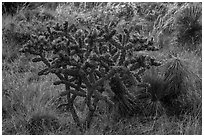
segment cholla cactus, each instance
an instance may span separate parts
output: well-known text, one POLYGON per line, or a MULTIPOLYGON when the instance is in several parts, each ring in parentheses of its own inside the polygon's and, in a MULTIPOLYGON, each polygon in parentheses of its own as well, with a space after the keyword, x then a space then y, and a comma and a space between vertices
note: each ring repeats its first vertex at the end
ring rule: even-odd
POLYGON ((134 108, 134 97, 131 97, 126 86, 128 85, 127 79, 129 79, 130 83, 146 87, 149 85, 142 82, 141 74, 145 72, 145 70, 150 68, 150 66, 158 66, 161 64, 151 57, 142 55, 133 57, 133 51, 149 50, 153 51, 158 49, 153 46, 153 38, 148 39, 137 35, 129 29, 124 29, 124 33, 119 34, 115 28, 116 24, 112 22, 103 26, 98 26, 92 29, 88 30, 78 28, 74 24, 70 25, 66 20, 61 26, 58 22, 54 27, 47 27, 47 31, 39 34, 33 34, 30 39, 21 51, 25 53, 26 52, 38 56, 32 60, 35 62, 42 62, 47 66, 37 74, 42 75, 46 75, 50 73, 54 74, 60 79, 54 82, 54 85, 64 84, 66 89, 67 90, 61 92, 60 96, 67 96, 68 103, 59 105, 62 106, 67 106, 72 115, 74 120, 79 127, 84 126, 89 127, 99 99, 113 105, 120 101, 125 107, 129 115, 134 108), (87 116, 83 122, 81 122, 77 114, 73 103, 77 96, 83 97, 89 109, 87 116), (104 88, 104 82, 109 80, 111 88, 115 94, 117 101, 111 99, 102 95, 104 88), (122 92, 117 92, 117 87, 124 87, 119 90, 122 92), (130 103, 124 103, 126 99, 130 103))

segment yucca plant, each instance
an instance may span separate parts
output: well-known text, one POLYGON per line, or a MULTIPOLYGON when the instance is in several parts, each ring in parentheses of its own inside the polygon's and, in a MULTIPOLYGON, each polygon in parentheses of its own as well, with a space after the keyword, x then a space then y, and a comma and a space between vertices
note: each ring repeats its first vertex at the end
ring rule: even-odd
POLYGON ((188 70, 187 62, 184 60, 180 59, 176 57, 171 58, 166 64, 166 69, 164 75, 164 80, 168 83, 166 91, 167 93, 165 94, 171 95, 169 94, 177 96, 178 95, 187 93, 187 90, 192 87, 191 81, 191 77, 189 76, 193 74, 192 73, 190 70, 188 70))
POLYGON ((191 50, 195 50, 197 47, 197 45, 201 43, 202 39, 202 22, 201 18, 202 14, 202 8, 200 3, 192 3, 194 4, 189 4, 182 6, 178 12, 175 17, 176 42, 191 50))
POLYGON ((200 101, 199 95, 198 97, 193 86, 193 81, 195 78, 195 77, 194 73, 189 70, 186 61, 178 58, 176 57, 174 57, 171 59, 166 63, 164 75, 165 87, 164 86, 165 91, 162 98, 161 99, 162 102, 166 108, 169 113, 170 111, 170 115, 179 115, 185 113, 191 113, 193 110, 194 106, 198 105, 200 101))
POLYGON ((149 116, 153 118, 156 118, 160 116, 165 113, 165 109, 163 105, 162 106, 161 98, 162 98, 165 91, 165 85, 166 83, 161 75, 153 68, 153 70, 151 71, 148 70, 144 75, 142 78, 143 78, 143 81, 149 84, 149 86, 148 88, 144 90, 144 89, 138 92, 136 92, 136 98, 138 99, 138 103, 139 103, 143 113, 142 114, 142 115, 147 116, 149 116))
POLYGON ((136 101, 135 100, 136 104, 135 106, 139 106, 139 110, 141 110, 143 116, 149 116, 155 118, 163 114, 172 115, 180 117, 184 114, 196 115, 200 115, 197 109, 199 109, 201 104, 201 100, 200 96, 195 89, 194 85, 193 84, 195 80, 196 77, 194 73, 189 70, 187 65, 188 63, 187 61, 180 59, 176 57, 173 57, 167 61, 161 68, 157 70, 159 72, 156 72, 153 68, 153 71, 148 71, 142 78, 144 82, 149 84, 148 88, 144 89, 136 90, 134 94, 137 100, 136 101))

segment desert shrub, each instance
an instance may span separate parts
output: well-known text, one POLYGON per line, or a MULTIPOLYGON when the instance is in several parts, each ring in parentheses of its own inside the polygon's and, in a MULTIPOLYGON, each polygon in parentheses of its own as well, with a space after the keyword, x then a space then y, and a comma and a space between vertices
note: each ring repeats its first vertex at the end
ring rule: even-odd
POLYGON ((97 26, 93 26, 93 28, 85 29, 79 27, 73 24, 69 24, 67 20, 63 24, 57 23, 53 26, 48 26, 46 31, 32 35, 30 40, 26 43, 21 51, 26 53, 27 52, 31 54, 39 56, 39 57, 33 59, 33 62, 43 62, 47 67, 38 73, 40 75, 46 75, 50 73, 55 73, 60 80, 55 82, 54 85, 65 84, 66 91, 61 93, 61 96, 66 96, 68 103, 63 104, 60 106, 67 106, 78 126, 82 126, 73 104, 77 96, 84 97, 89 111, 85 120, 85 126, 90 127, 90 123, 92 120, 98 101, 102 100, 112 105, 113 102, 101 94, 104 90, 103 84, 107 79, 111 83, 112 89, 116 96, 115 103, 120 102, 117 106, 119 106, 119 111, 121 112, 122 117, 126 115, 133 115, 134 101, 125 86, 120 80, 128 76, 132 77, 132 83, 140 83, 143 87, 140 75, 151 66, 157 66, 161 64, 154 59, 148 56, 140 55, 136 57, 131 56, 131 52, 145 50, 152 51, 159 50, 153 46, 153 39, 148 39, 142 36, 134 35, 134 31, 132 32, 131 28, 126 29, 124 28, 122 33, 117 33, 117 29, 115 29, 117 22, 112 21, 107 24, 102 24, 97 26), (142 69, 137 73, 133 74, 133 72, 130 72, 138 69, 142 69), (133 45, 140 42, 140 46, 135 46, 133 45), (121 91, 118 93, 118 87, 121 87, 121 91), (111 82, 116 83, 117 87, 111 82))

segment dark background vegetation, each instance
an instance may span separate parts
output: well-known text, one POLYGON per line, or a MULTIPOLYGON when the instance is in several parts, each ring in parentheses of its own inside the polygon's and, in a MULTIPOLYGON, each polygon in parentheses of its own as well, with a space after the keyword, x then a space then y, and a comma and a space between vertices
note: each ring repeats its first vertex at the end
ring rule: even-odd
MULTIPOLYGON (((116 3, 99 2, 63 3, 50 3, 42 2, 38 3, 22 2, 17 3, 13 2, 9 3, 3 1, 2 6, 2 134, 68 134, 107 134, 111 135, 124 134, 141 134, 150 135, 163 134, 161 135, 172 134, 186 135, 193 134, 202 134, 202 83, 202 61, 201 57, 202 45, 202 3, 156 3, 152 2, 146 3, 128 3, 124 2, 116 3), (54 75, 38 76, 37 74, 43 67, 43 63, 34 63, 30 60, 34 57, 29 54, 22 54, 19 51, 30 38, 30 35, 38 32, 42 32, 46 30, 46 25, 53 25, 57 22, 62 23, 66 20, 83 28, 87 28, 98 23, 104 24, 109 21, 119 21, 117 28, 119 32, 125 27, 134 26, 135 31, 147 37, 154 37, 154 43, 160 50, 152 52, 146 51, 141 51, 133 55, 141 54, 153 56, 164 64, 159 67, 154 67, 145 72, 143 76, 143 80, 151 85, 147 92, 151 94, 162 96, 163 86, 167 84, 170 91, 182 92, 181 96, 170 105, 164 100, 164 106, 161 105, 162 100, 149 105, 147 100, 141 103, 145 106, 144 110, 147 116, 126 118, 114 121, 115 114, 109 113, 108 107, 104 102, 100 102, 96 115, 93 120, 91 128, 81 132, 73 120, 69 112, 65 110, 58 110, 56 106, 65 100, 59 98, 59 93, 65 88, 62 86, 55 86, 51 84, 57 79, 54 75), (155 119, 150 118, 149 113, 159 113, 155 119), (170 89, 178 84, 178 89, 170 89), (185 112, 177 112, 182 107, 185 112), (168 107, 168 112, 162 109, 168 107), (165 84, 166 80, 171 82, 165 84), (174 57, 178 58, 175 62, 174 57), (190 109, 185 107, 190 106, 190 109)), ((83 101, 79 98, 76 102, 76 108, 80 117, 83 118, 86 112, 83 108, 83 101)), ((138 90, 134 86, 133 91, 138 90)), ((165 99, 169 101, 170 96, 165 99)))

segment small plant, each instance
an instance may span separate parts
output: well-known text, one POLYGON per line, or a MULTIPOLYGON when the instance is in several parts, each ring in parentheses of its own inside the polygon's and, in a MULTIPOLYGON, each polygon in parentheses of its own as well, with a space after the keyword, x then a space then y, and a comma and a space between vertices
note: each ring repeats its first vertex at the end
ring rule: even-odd
POLYGON ((193 92, 195 92, 195 88, 193 86, 193 81, 195 77, 195 74, 189 70, 186 62, 178 58, 175 58, 175 57, 169 61, 166 65, 166 70, 164 76, 164 80, 166 83, 164 96, 162 100, 167 109, 170 109, 171 115, 179 115, 183 113, 193 113, 194 109, 193 111, 194 106, 199 104, 200 100, 198 96, 193 92))
POLYGON ((144 82, 149 83, 149 87, 146 89, 141 90, 141 91, 136 93, 136 95, 143 111, 142 115, 144 115, 147 117, 157 118, 163 114, 165 114, 165 108, 160 100, 162 99, 165 91, 165 87, 166 83, 163 78, 162 75, 157 72, 153 69, 153 71, 148 71, 148 72, 144 74, 143 78, 142 76, 144 82))

